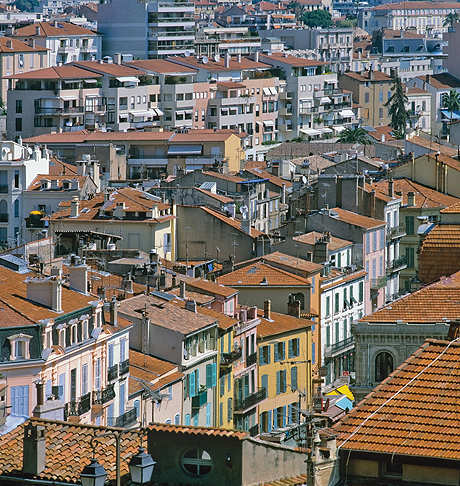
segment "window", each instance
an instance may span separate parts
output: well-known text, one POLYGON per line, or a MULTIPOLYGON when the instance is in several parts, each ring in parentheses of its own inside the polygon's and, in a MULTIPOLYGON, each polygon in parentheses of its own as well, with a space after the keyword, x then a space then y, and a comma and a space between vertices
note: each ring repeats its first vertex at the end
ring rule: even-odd
POLYGON ((216 363, 211 363, 213 364, 206 365, 206 388, 210 388, 215 387, 217 383, 216 381, 217 367, 216 363))
POLYGON ((20 174, 19 170, 15 170, 14 173, 14 188, 19 188, 20 174))
POLYGON ((233 398, 228 398, 227 403, 227 421, 231 421, 233 416, 232 399, 233 398))
POLYGON ((338 313, 339 311, 339 295, 337 292, 335 295, 335 313, 338 313))
POLYGON ((380 382, 384 380, 392 373, 393 369, 393 358, 391 354, 387 352, 382 352, 377 355, 375 359, 375 381, 380 382))
POLYGON ((211 403, 207 402, 209 403, 206 403, 206 427, 210 427, 211 425, 211 403))
POLYGON ((16 199, 14 202, 14 217, 19 217, 19 199, 16 199))
POLYGON ((219 405, 219 426, 222 427, 223 425, 223 405, 222 401, 219 405))
POLYGON ((298 390, 297 389, 297 367, 292 367, 291 370, 291 387, 292 391, 298 390))
POLYGON ((208 474, 211 470, 212 465, 211 458, 208 452, 202 449, 196 448, 187 451, 183 456, 181 460, 181 464, 186 473, 198 477, 202 477, 208 474))
POLYGON ((15 121, 15 130, 19 132, 22 131, 22 118, 16 118, 15 121))
POLYGON ((225 391, 225 375, 221 375, 223 376, 220 376, 219 383, 220 396, 222 397, 224 395, 225 391))
POLYGON ((186 426, 190 426, 191 423, 190 418, 190 414, 186 414, 185 417, 185 424, 186 426))
POLYGON ((286 370, 281 370, 276 372, 276 394, 278 395, 286 392, 286 370))
POLYGON ((380 119, 384 118, 384 110, 383 108, 379 108, 379 117, 380 119))
POLYGON ((261 376, 261 388, 265 388, 266 391, 267 389, 267 397, 268 395, 268 375, 266 374, 261 376))
POLYGON ((330 314, 330 296, 327 296, 326 299, 326 316, 329 316, 330 314))
POLYGON ((383 102, 384 101, 383 98, 383 92, 379 92, 379 102, 383 102))
MULTIPOLYGON (((314 341, 312 344, 312 364, 315 364, 316 362, 316 344, 314 341)), ((338 327, 338 324, 337 325, 338 327)))
POLYGON ((274 360, 275 362, 284 360, 285 358, 285 341, 274 344, 274 360))
POLYGON ((22 113, 23 108, 23 104, 22 100, 16 100, 16 113, 22 113))
POLYGON ((263 365, 270 364, 271 360, 270 351, 270 346, 268 345, 269 346, 264 346, 259 349, 259 365, 263 365))
POLYGON ((296 339, 289 340, 289 358, 298 357, 300 354, 300 339, 298 338, 294 338, 296 339))
POLYGON ((415 219, 414 216, 407 216, 405 217, 406 229, 406 234, 409 235, 414 235, 415 233, 414 223, 415 219))
POLYGON ((10 356, 10 360, 30 359, 29 350, 29 343, 33 336, 26 335, 21 333, 17 334, 7 337, 10 342, 11 351, 10 356))
POLYGON ((87 394, 88 392, 88 364, 83 364, 82 367, 82 373, 81 382, 82 380, 81 387, 81 394, 82 396, 87 394))
POLYGON ((406 262, 407 268, 415 268, 415 252, 414 247, 407 247, 405 248, 405 252, 406 262))
POLYGON ((364 102, 367 103, 369 103, 369 92, 366 92, 365 94, 365 98, 364 102))
POLYGON ((76 372, 76 368, 72 369, 71 368, 70 393, 70 401, 75 403, 77 394, 76 392, 77 382, 76 372))
POLYGON ((362 303, 363 301, 364 295, 364 284, 363 282, 359 282, 359 302, 362 303))

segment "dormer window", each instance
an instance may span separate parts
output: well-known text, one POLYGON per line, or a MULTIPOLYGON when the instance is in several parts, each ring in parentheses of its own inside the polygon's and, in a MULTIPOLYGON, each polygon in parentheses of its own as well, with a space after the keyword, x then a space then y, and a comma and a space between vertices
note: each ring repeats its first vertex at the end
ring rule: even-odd
POLYGON ((11 349, 10 360, 17 360, 28 359, 30 358, 29 347, 29 343, 33 336, 26 335, 21 333, 8 337, 10 343, 11 349))
POLYGON ((76 344, 78 340, 77 335, 77 324, 73 324, 71 328, 71 344, 76 344))
POLYGON ((68 181, 63 181, 63 186, 62 186, 64 190, 66 190, 70 189, 70 182, 68 181))
POLYGON ((59 329, 59 346, 62 346, 60 347, 65 348, 65 342, 66 338, 65 333, 65 329, 61 329, 60 331, 59 329))

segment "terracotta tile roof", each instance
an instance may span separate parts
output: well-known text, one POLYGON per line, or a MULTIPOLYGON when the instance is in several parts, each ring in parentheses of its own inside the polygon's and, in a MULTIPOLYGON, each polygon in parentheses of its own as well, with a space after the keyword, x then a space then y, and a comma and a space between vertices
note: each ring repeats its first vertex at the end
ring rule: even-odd
POLYGON ((79 67, 90 70, 94 72, 106 74, 112 76, 139 76, 143 74, 139 70, 125 65, 121 65, 114 63, 101 63, 98 61, 76 61, 71 64, 79 67))
POLYGON ((430 93, 424 89, 413 86, 409 86, 405 85, 405 91, 407 96, 414 96, 422 94, 429 95, 430 95, 430 93))
POLYGON ((7 76, 3 79, 74 79, 97 78, 102 77, 102 75, 91 72, 85 69, 70 65, 59 66, 51 67, 7 76))
POLYGON ((246 85, 236 82, 229 81, 227 82, 218 82, 216 83, 218 87, 226 88, 227 89, 231 89, 246 88, 246 85))
POLYGON ((383 141, 382 140, 382 135, 384 135, 384 141, 396 140, 396 139, 393 135, 393 130, 390 126, 386 125, 387 126, 378 126, 374 127, 374 131, 372 131, 368 132, 369 136, 370 136, 379 142, 383 141))
POLYGON ((432 141, 419 136, 414 135, 410 138, 406 139, 408 143, 412 143, 428 149, 430 152, 434 153, 438 151, 442 154, 452 157, 457 157, 458 153, 457 149, 441 144, 432 141))
POLYGON ((430 283, 439 278, 460 270, 460 225, 456 224, 441 224, 434 227, 425 237, 421 244, 419 256, 419 278, 421 282, 430 283))
POLYGON ((0 37, 0 52, 6 53, 17 52, 41 52, 48 51, 48 49, 44 47, 40 46, 31 47, 26 43, 18 40, 11 37, 0 37), (11 42, 11 48, 9 46, 11 42))
MULTIPOLYGON (((458 198, 437 191, 431 188, 422 185, 406 178, 402 179, 394 179, 394 190, 395 196, 402 198, 402 204, 407 206, 408 202, 407 196, 408 192, 415 192, 415 205, 410 207, 417 208, 433 208, 449 206, 460 202, 458 198)), ((374 184, 374 187, 383 193, 388 194, 388 181, 382 180, 374 184)), ((441 211, 441 213, 449 209, 447 208, 441 211)))
MULTIPOLYGON (((45 278, 44 276, 34 272, 20 274, 4 267, 0 266, 0 306, 6 305, 33 323, 37 323, 40 319, 55 318, 61 315, 42 305, 35 303, 27 299, 27 289, 26 278, 45 278)), ((62 309, 65 314, 89 306, 92 301, 97 300, 96 296, 90 295, 86 296, 62 286, 62 309)), ((0 319, 0 327, 9 327, 10 322, 0 319)))
POLYGON ((141 132, 137 131, 125 132, 99 132, 101 131, 90 132, 86 130, 81 131, 57 133, 53 134, 45 134, 25 139, 24 142, 31 143, 47 144, 52 143, 60 143, 64 144, 71 143, 81 143, 99 141, 126 141, 139 140, 152 141, 156 140, 161 141, 168 141, 174 133, 173 131, 157 132, 141 132))
POLYGON ((57 190, 62 191, 66 191, 63 187, 63 182, 66 181, 77 180, 79 183, 79 188, 81 189, 83 185, 89 178, 89 176, 78 176, 73 174, 65 175, 54 175, 52 176, 44 174, 38 174, 26 190, 29 191, 41 191, 41 180, 46 179, 50 181, 55 180, 57 181, 58 189, 54 189, 53 192, 57 190))
POLYGON ((264 310, 258 310, 258 315, 260 319, 260 322, 257 327, 257 335, 263 338, 266 337, 302 329, 311 329, 315 322, 307 319, 294 317, 285 314, 277 313, 272 311, 270 315, 270 320, 264 319, 264 310))
POLYGON ((0 324, 2 321, 7 328, 12 326, 16 327, 23 326, 27 326, 36 323, 22 315, 11 308, 4 302, 0 300, 0 324))
POLYGON ((270 179, 270 182, 281 188, 284 183, 286 188, 292 187, 292 183, 277 176, 261 168, 249 168, 244 170, 246 170, 258 178, 264 179, 266 178, 270 179))
POLYGON ((69 177, 77 174, 77 168, 75 165, 65 162, 53 157, 50 159, 49 168, 49 175, 66 175, 69 177))
MULTIPOLYGON (((260 59, 272 64, 271 60, 276 63, 281 63, 290 65, 296 67, 307 67, 322 66, 328 63, 320 61, 302 58, 294 56, 288 54, 287 57, 284 53, 273 52, 270 56, 262 54, 260 55, 260 59)), ((320 1, 316 3, 321 3, 320 1)))
POLYGON ((436 162, 436 161, 443 162, 446 166, 450 167, 455 170, 460 171, 460 161, 456 159, 455 159, 451 156, 446 155, 442 153, 441 154, 431 153, 432 154, 427 154, 427 157, 432 160, 436 162))
POLYGON ((202 174, 211 177, 219 179, 225 180, 236 183, 242 182, 242 178, 236 175, 219 173, 214 171, 202 171, 202 174))
POLYGON ((234 289, 230 288, 218 283, 208 280, 200 278, 194 278, 196 279, 186 281, 186 288, 210 295, 218 295, 223 297, 228 298, 239 292, 234 289))
POLYGON ((380 71, 373 70, 374 79, 372 80, 370 76, 370 71, 363 71, 362 73, 356 72, 347 72, 342 75, 347 76, 351 78, 355 79, 361 82, 369 82, 367 81, 376 82, 384 81, 391 82, 392 77, 380 71))
POLYGON ((344 222, 367 230, 382 226, 383 226, 387 223, 368 217, 364 216, 348 211, 344 210, 340 208, 335 208, 330 211, 339 214, 335 219, 337 219, 344 222))
POLYGON ((375 197, 385 202, 390 202, 400 198, 398 196, 390 197, 383 192, 379 190, 371 185, 367 183, 364 183, 362 190, 370 194, 373 190, 375 193, 375 197))
POLYGON ((360 279, 364 277, 368 273, 364 270, 362 270, 349 274, 336 270, 332 270, 329 275, 320 278, 322 282, 321 287, 322 291, 327 290, 341 284, 352 281, 356 279, 360 279), (332 283, 328 283, 331 279, 335 279, 332 283), (344 278, 338 278, 342 276, 344 278))
POLYGON ((177 64, 163 59, 150 59, 148 60, 138 60, 126 63, 129 66, 137 67, 147 71, 150 71, 163 74, 188 73, 196 73, 197 71, 193 69, 183 66, 177 64))
MULTIPOLYGON (((444 89, 459 88, 460 86, 460 80, 451 75, 447 73, 440 73, 442 74, 429 75, 428 79, 426 75, 418 76, 418 78, 431 85, 437 89, 446 90, 444 89)), ((456 9, 459 7, 458 6, 452 7, 456 9)), ((439 4, 435 4, 437 9, 439 4)), ((430 3, 429 1, 425 3, 430 3)))
POLYGON ((147 304, 147 315, 153 324, 187 335, 212 325, 216 322, 216 319, 183 309, 176 305, 166 302, 162 299, 149 295, 140 295, 120 302, 119 313, 129 317, 134 316, 139 319, 139 311, 145 310, 147 304))
POLYGON ((233 286, 237 288, 249 286, 300 286, 310 285, 309 281, 302 277, 293 274, 289 272, 275 267, 261 261, 253 263, 222 276, 216 280, 223 285, 233 286), (269 283, 261 283, 265 280, 269 283))
MULTIPOLYGON (((315 231, 311 231, 311 232, 301 235, 294 237, 293 240, 306 244, 314 245, 317 240, 321 239, 324 235, 321 233, 315 231)), ((330 243, 328 243, 328 247, 329 251, 334 251, 348 246, 353 245, 353 242, 332 236, 330 238, 330 243)))
MULTIPOLYGON (((207 213, 213 216, 232 227, 246 234, 241 227, 241 220, 234 219, 227 216, 213 209, 208 207, 200 206, 201 209, 207 213)), ((254 228, 251 228, 251 237, 256 238, 259 236, 265 235, 266 234, 254 228)))
POLYGON ((396 323, 398 320, 404 323, 419 323, 423 324, 443 322, 443 318, 451 320, 457 319, 460 314, 460 272, 439 280, 411 294, 409 294, 389 304, 369 315, 360 319, 361 322, 382 323, 396 323))
MULTIPOLYGON (((419 1, 411 1, 411 9, 445 9, 458 9, 457 3, 443 2, 419 1)), ((373 8, 375 10, 387 10, 405 9, 405 2, 400 2, 398 3, 393 3, 389 4, 379 5, 373 8)))
MULTIPOLYGON (((196 311, 200 314, 213 318, 217 321, 218 327, 225 330, 235 325, 239 322, 238 320, 207 307, 198 306, 196 311)), ((175 300, 174 303, 180 307, 185 308, 185 301, 175 300)))
POLYGON ((315 273, 320 271, 323 267, 323 265, 305 260, 303 259, 284 254, 284 253, 278 251, 273 253, 268 254, 259 258, 263 261, 269 264, 279 265, 290 268, 292 272, 301 271, 307 273, 315 273))
POLYGON ((383 31, 383 38, 387 39, 396 38, 423 38, 424 36, 415 32, 412 32, 408 30, 403 31, 397 30, 389 30, 389 29, 383 31))
POLYGON ((249 436, 248 432, 233 430, 195 426, 185 426, 169 424, 164 424, 154 423, 149 426, 149 430, 169 432, 184 435, 200 435, 220 437, 235 438, 239 440, 243 440, 249 436))
MULTIPOLYGON (((451 205, 441 210, 440 213, 445 214, 456 214, 460 213, 460 201, 457 201, 451 205)), ((458 198, 453 198, 452 196, 452 199, 456 199, 458 198)))
MULTIPOLYGON (((185 298, 188 300, 195 300, 196 303, 200 305, 204 305, 209 304, 215 300, 214 296, 205 295, 201 293, 189 291, 190 290, 186 290, 185 293, 185 298)), ((168 290, 168 294, 169 293, 178 297, 180 296, 180 289, 178 288, 174 288, 176 289, 168 290)))
POLYGON ((308 476, 305 474, 293 477, 289 477, 277 480, 272 482, 266 483, 261 486, 303 486, 308 483, 307 482, 308 476))
POLYGON ((56 27, 54 22, 38 22, 19 28, 14 32, 14 36, 22 37, 44 37, 42 36, 51 37, 76 36, 95 36, 96 32, 69 22, 59 21, 56 27), (39 36, 36 35, 36 28, 40 26, 40 32, 39 36))
POLYGON ((228 203, 233 202, 233 199, 222 195, 213 193, 204 189, 196 188, 198 191, 224 204, 228 203))
POLYGON ((222 56, 218 62, 211 59, 207 64, 202 64, 200 60, 198 60, 193 57, 184 58, 178 57, 171 57, 166 59, 168 60, 180 64, 213 72, 250 70, 270 69, 271 66, 260 62, 256 62, 242 56, 241 62, 237 61, 236 57, 231 57, 229 64, 229 68, 225 68, 225 61, 222 56))
POLYGON ((227 140, 234 135, 245 138, 245 134, 237 134, 234 130, 226 129, 222 129, 220 130, 190 130, 186 133, 175 133, 168 142, 172 145, 175 143, 188 143, 195 142, 199 143, 208 142, 223 142, 227 140))
POLYGON ((457 385, 460 379, 460 371, 458 364, 460 357, 460 344, 456 342, 450 344, 446 341, 429 340, 337 424, 332 429, 337 434, 343 450, 365 451, 397 455, 442 458, 456 461, 460 460, 460 425, 458 419, 458 403, 460 399, 460 389, 457 385))

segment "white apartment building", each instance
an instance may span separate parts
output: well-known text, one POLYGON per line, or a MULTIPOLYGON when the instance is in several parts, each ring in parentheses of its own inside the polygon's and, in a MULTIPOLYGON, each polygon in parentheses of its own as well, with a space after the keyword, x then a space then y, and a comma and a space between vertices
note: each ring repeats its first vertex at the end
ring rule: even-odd
POLYGON ((45 149, 43 155, 38 146, 33 150, 12 141, 6 141, 1 144, 0 167, 0 246, 4 248, 19 245, 21 240, 25 238, 23 231, 25 212, 24 214, 23 193, 38 174, 47 174, 49 171, 49 154, 45 149))
POLYGON ((14 38, 36 46, 44 47, 49 50, 48 57, 48 67, 67 63, 77 61, 96 59, 100 59, 101 55, 102 37, 100 33, 79 26, 69 22, 55 20, 51 22, 39 22, 28 25, 15 31, 14 38))
POLYGON ((135 58, 144 59, 153 59, 182 54, 187 52, 191 54, 195 52, 194 42, 195 36, 195 6, 193 1, 167 0, 158 1, 154 0, 108 0, 98 6, 98 31, 104 34, 103 56, 113 56, 117 53, 131 53, 135 58))

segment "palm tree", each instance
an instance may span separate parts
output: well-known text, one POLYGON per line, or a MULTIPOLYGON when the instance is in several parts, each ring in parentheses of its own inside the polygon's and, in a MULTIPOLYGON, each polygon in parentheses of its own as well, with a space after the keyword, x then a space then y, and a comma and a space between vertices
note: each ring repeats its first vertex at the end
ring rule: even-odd
POLYGON ((354 128, 347 128, 341 132, 338 137, 337 143, 358 144, 364 145, 364 155, 365 153, 365 146, 374 144, 369 137, 367 131, 360 127, 354 128))
POLYGON ((388 113, 391 120, 390 125, 394 130, 396 139, 404 139, 407 121, 411 127, 412 123, 410 119, 410 113, 406 110, 406 106, 408 103, 408 98, 404 91, 401 80, 396 73, 393 77, 391 89, 393 93, 389 100, 384 105, 385 107, 389 107, 388 113))
POLYGON ((452 124, 453 115, 453 111, 460 110, 460 98, 459 94, 456 90, 452 89, 448 93, 444 93, 442 97, 442 103, 444 108, 450 111, 450 120, 449 125, 452 124))
POLYGON ((447 14, 443 21, 443 26, 446 27, 453 28, 454 24, 460 20, 460 16, 458 12, 451 12, 447 14))

